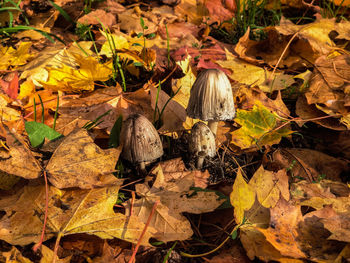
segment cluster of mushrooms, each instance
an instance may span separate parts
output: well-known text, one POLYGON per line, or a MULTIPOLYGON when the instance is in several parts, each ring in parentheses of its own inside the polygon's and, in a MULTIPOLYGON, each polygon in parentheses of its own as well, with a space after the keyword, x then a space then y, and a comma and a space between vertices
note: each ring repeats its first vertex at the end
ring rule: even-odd
MULTIPOLYGON (((234 118, 235 114, 235 110, 231 85, 225 73, 217 69, 206 69, 199 73, 191 89, 189 103, 186 110, 189 117, 206 121, 208 121, 208 126, 203 122, 198 122, 192 127, 189 142, 189 151, 196 159, 196 168, 201 170, 205 157, 214 157, 216 152, 216 147, 215 140, 218 122, 222 120, 230 120, 234 118)), ((151 122, 145 117, 139 114, 133 114, 126 119, 123 124, 120 138, 123 145, 122 157, 132 163, 138 164, 141 171, 145 171, 146 164, 156 160, 163 155, 163 147, 158 133, 151 122)))

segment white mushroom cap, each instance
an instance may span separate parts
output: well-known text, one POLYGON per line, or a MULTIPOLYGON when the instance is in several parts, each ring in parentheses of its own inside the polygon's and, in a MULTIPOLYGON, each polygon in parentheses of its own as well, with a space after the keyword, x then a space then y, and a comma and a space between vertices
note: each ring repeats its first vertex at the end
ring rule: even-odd
POLYGON ((191 130, 191 135, 189 139, 189 150, 191 154, 198 156, 205 156, 214 157, 216 152, 215 136, 206 124, 202 122, 196 122, 198 123, 194 124, 191 130))
POLYGON ((132 163, 136 163, 151 162, 155 160, 163 155, 163 149, 161 141, 158 133, 151 122, 145 117, 139 114, 131 115, 123 122, 120 139, 123 146, 122 157, 132 163))
POLYGON ((225 73, 217 69, 206 69, 199 74, 191 89, 189 103, 186 110, 189 117, 199 119, 206 121, 212 120, 216 121, 233 119, 235 115, 235 110, 231 86, 230 82, 225 73))

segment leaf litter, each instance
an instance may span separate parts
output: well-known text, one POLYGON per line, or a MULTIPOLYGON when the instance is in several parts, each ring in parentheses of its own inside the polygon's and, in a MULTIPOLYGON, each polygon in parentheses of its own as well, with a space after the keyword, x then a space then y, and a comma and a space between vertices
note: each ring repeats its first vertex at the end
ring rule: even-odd
MULTIPOLYGON (((0 48, 1 126, 0 137, 0 261, 43 262, 118 262, 122 260, 145 262, 162 262, 167 258, 169 262, 224 262, 249 262, 253 260, 287 262, 343 262, 350 259, 349 198, 349 149, 347 142, 349 123, 348 83, 349 79, 348 33, 350 25, 343 17, 349 14, 343 2, 334 1, 333 6, 295 1, 279 2, 283 14, 278 25, 249 25, 240 37, 232 41, 237 24, 231 19, 241 12, 243 18, 250 12, 240 9, 246 1, 195 1, 191 0, 150 2, 138 1, 55 1, 54 5, 32 0, 23 2, 7 1, 0 13, 2 44, 0 48), (195 170, 187 145, 189 130, 198 121, 188 117, 186 111, 191 87, 200 71, 209 68, 221 69, 230 79, 237 112, 235 119, 220 122, 216 140, 218 156, 205 160, 203 171, 195 170), (148 166, 146 175, 120 157, 123 145, 118 146, 120 127, 118 121, 136 113, 144 115, 156 126, 161 136, 165 155, 148 166), (298 10, 303 22, 293 23, 287 16, 291 9, 298 10), (90 242, 101 248, 88 252, 79 246, 90 242), (314 16, 307 24, 303 18, 311 9, 314 16), (29 250, 33 244, 41 248, 40 253, 29 250), (112 136, 115 148, 107 147, 112 136), (26 23, 34 27, 20 28, 26 23), (52 44, 51 36, 58 40, 52 44)), ((269 2, 262 11, 278 10, 269 2)))

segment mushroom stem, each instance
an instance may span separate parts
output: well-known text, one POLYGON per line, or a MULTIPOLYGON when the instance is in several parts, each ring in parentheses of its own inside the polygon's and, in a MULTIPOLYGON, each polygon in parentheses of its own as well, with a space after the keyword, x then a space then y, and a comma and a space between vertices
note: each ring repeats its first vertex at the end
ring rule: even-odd
POLYGON ((208 126, 216 138, 217 129, 218 125, 218 121, 214 120, 209 120, 208 122, 208 126))
POLYGON ((144 172, 146 171, 146 167, 145 169, 146 165, 146 162, 141 162, 139 165, 141 171, 144 172))
POLYGON ((196 168, 198 169, 202 169, 206 153, 205 155, 205 152, 201 151, 202 152, 199 152, 197 157, 196 168))

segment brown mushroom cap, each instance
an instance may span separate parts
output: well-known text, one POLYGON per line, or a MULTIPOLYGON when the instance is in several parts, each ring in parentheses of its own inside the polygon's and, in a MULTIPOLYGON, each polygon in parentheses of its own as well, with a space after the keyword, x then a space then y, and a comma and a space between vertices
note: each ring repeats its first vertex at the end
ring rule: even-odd
POLYGON ((163 155, 163 149, 161 141, 158 133, 151 122, 145 117, 139 114, 133 114, 128 117, 123 123, 120 137, 121 143, 123 146, 122 157, 132 163, 138 164, 144 162, 151 162, 155 160, 163 155))
POLYGON ((189 117, 199 119, 206 121, 212 120, 216 121, 233 119, 235 115, 235 110, 231 86, 230 82, 225 73, 218 69, 206 69, 199 73, 199 74, 191 89, 189 102, 186 110, 189 117))
POLYGON ((202 155, 212 157, 214 157, 216 152, 215 136, 206 124, 202 122, 196 122, 198 123, 194 124, 191 130, 191 135, 189 139, 189 151, 194 155, 202 155))

